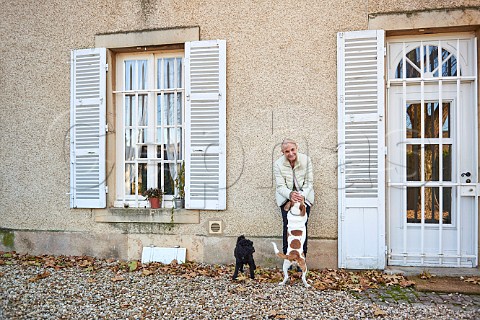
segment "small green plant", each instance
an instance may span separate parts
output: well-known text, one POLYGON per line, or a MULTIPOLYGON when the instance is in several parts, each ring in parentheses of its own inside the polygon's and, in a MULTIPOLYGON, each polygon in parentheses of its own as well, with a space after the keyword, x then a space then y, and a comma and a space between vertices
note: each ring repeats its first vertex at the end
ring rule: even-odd
POLYGON ((149 200, 153 198, 158 198, 160 202, 162 201, 163 197, 163 190, 159 188, 150 188, 146 190, 145 190, 142 195, 146 197, 149 200))
POLYGON ((178 191, 178 198, 184 199, 185 197, 185 165, 183 161, 181 165, 181 166, 176 178, 175 179, 175 184, 178 191))

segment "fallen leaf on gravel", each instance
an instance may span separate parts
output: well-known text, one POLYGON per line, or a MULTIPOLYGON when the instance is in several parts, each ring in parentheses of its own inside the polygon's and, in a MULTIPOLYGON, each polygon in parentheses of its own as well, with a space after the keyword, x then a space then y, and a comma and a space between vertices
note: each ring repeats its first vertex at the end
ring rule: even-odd
POLYGON ((86 281, 89 283, 94 283, 97 281, 93 278, 90 278, 86 281))
POLYGON ((415 282, 413 281, 407 280, 403 280, 400 282, 400 286, 405 288, 406 287, 410 287, 415 285, 415 282))
POLYGON ((4 276, 5 274, 6 273, 0 272, 0 277, 4 276))
POLYGON ((374 312, 374 316, 383 316, 387 315, 387 313, 379 308, 379 307, 375 305, 373 308, 374 312))
POLYGON ((240 281, 244 281, 248 279, 248 277, 244 275, 242 275, 238 276, 235 280, 240 281))
POLYGON ((47 277, 50 276, 50 273, 47 271, 42 273, 36 276, 29 279, 27 280, 30 282, 34 282, 47 277))
POLYGON ((239 292, 244 292, 248 290, 244 287, 242 286, 241 286, 240 286, 236 288, 236 291, 239 292))
POLYGON ((154 272, 154 271, 147 269, 143 269, 142 271, 142 275, 144 276, 148 276, 153 274, 154 272))
POLYGON ((276 310, 272 310, 268 312, 268 316, 269 318, 273 318, 277 315, 277 311, 276 310))
POLYGON ((122 275, 117 275, 114 277, 110 279, 114 282, 126 280, 125 279, 122 275))

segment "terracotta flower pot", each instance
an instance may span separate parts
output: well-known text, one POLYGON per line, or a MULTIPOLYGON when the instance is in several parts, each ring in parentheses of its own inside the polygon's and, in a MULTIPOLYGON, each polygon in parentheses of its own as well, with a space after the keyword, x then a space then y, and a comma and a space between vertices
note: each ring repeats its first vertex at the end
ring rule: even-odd
POLYGON ((161 207, 161 203, 159 198, 150 198, 149 201, 150 201, 150 205, 152 209, 157 209, 161 207))

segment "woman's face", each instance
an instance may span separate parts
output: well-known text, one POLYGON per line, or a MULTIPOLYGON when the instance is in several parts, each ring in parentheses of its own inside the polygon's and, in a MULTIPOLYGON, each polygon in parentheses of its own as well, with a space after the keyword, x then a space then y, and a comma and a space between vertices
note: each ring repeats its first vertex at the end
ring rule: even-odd
POLYGON ((283 148, 283 153, 289 162, 293 162, 296 161, 297 157, 297 149, 296 145, 292 143, 287 143, 283 148))

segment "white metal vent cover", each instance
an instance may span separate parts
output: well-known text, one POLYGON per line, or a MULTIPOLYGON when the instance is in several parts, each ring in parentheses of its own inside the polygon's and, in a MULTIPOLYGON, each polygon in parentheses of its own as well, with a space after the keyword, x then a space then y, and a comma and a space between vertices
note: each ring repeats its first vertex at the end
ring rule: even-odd
POLYGON ((213 221, 209 221, 209 226, 208 230, 209 234, 222 234, 223 232, 223 228, 222 221, 216 220, 211 220, 213 221))

